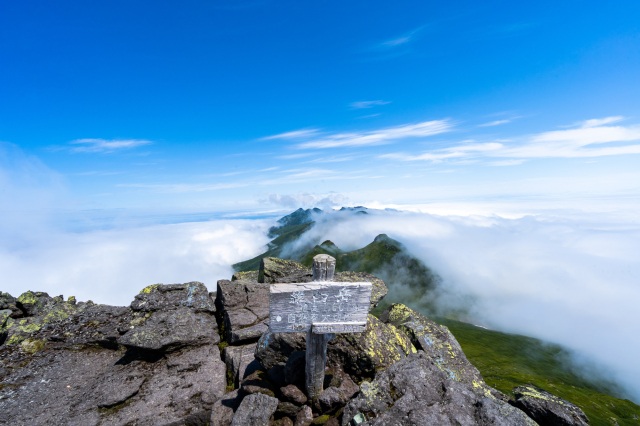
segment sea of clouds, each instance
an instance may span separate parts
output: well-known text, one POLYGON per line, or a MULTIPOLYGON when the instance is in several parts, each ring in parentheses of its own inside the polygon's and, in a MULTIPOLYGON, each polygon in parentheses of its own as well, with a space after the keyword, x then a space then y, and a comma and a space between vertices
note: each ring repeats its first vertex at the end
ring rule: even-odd
POLYGON ((330 215, 323 219, 304 237, 311 241, 329 239, 343 249, 349 250, 362 247, 371 242, 376 235, 384 233, 401 242, 417 257, 442 277, 442 284, 434 296, 442 308, 467 310, 469 321, 494 329, 537 337, 550 342, 559 343, 572 350, 583 365, 601 369, 598 374, 613 377, 629 389, 629 396, 640 402, 640 368, 636 362, 640 349, 640 311, 638 307, 640 295, 640 222, 629 217, 606 214, 540 215, 509 219, 496 216, 439 216, 421 213, 382 211, 370 211, 368 215, 354 214, 340 214, 339 220, 333 220, 330 215))

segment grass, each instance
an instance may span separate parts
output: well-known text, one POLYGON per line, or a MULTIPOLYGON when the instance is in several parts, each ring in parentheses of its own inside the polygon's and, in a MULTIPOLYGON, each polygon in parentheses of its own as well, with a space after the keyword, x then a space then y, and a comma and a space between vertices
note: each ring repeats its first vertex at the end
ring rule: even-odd
POLYGON ((573 372, 570 363, 568 352, 559 346, 547 344, 539 340, 524 336, 509 334, 485 329, 454 320, 439 318, 435 320, 448 327, 461 345, 469 361, 479 369, 487 384, 510 396, 513 388, 520 385, 531 383, 579 406, 589 418, 592 425, 640 425, 640 407, 629 400, 613 397, 621 390, 614 384, 600 377, 584 377, 573 372))

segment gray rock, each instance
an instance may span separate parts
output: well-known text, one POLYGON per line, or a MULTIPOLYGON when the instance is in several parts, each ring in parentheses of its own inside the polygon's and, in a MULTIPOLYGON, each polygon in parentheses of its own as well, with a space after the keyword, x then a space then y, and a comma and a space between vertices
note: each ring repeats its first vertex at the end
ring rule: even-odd
POLYGON ((233 344, 248 343, 257 340, 268 328, 267 324, 269 313, 269 285, 252 281, 241 280, 235 281, 219 280, 217 284, 216 299, 216 305, 224 325, 225 335, 225 340, 233 344))
POLYGON ((234 412, 238 407, 240 403, 239 393, 238 389, 224 395, 213 404, 210 420, 211 426, 229 426, 233 418, 234 412))
POLYGON ((300 405, 307 403, 307 398, 303 391, 298 387, 292 384, 288 385, 280 388, 280 391, 284 399, 295 404, 300 405))
POLYGON ((139 293, 131 304, 131 308, 135 311, 143 311, 147 312, 185 307, 190 308, 198 312, 200 311, 212 313, 215 312, 215 306, 205 285, 199 282, 188 282, 190 283, 165 285, 161 284, 156 284, 148 286, 139 293))
POLYGON ((295 419, 294 426, 309 426, 313 421, 313 415, 311 407, 307 406, 303 406, 298 412, 295 419))
MULTIPOLYGON (((33 316, 21 318, 5 318, 4 325, 9 338, 0 346, 0 424, 58 424, 62 421, 70 425, 125 424, 147 425, 166 424, 195 424, 208 422, 213 404, 223 395, 226 385, 224 364, 220 358, 213 314, 182 306, 152 312, 134 311, 129 308, 65 301, 60 297, 49 298, 32 292, 36 302, 31 304, 33 316), (124 332, 134 334, 151 326, 154 320, 165 325, 156 324, 156 337, 139 346, 121 347, 117 341, 124 332), (169 336, 169 330, 174 330, 178 338, 169 336), (138 348, 155 349, 147 352, 138 348), (157 328, 166 328, 161 334, 157 328)), ((145 341, 144 333, 139 333, 139 341, 145 341)), ((28 293, 23 302, 30 303, 28 293)), ((155 334, 152 326, 150 335, 155 334)))
POLYGON ((527 425, 531 426, 536 424, 521 411, 493 397, 486 387, 478 383, 469 383, 454 380, 445 372, 426 354, 421 351, 403 359, 377 375, 374 381, 361 383, 359 395, 350 401, 344 409, 342 425, 346 426, 357 413, 363 413, 366 417, 369 425, 415 425, 419 424, 460 425, 492 424, 499 425, 527 425))
POLYGON ((515 398, 513 405, 523 411, 541 425, 578 426, 587 425, 589 422, 587 417, 583 411, 575 405, 552 394, 532 385, 516 387, 513 391, 515 398))
POLYGON ((168 350, 190 345, 217 344, 219 340, 215 318, 210 313, 198 312, 188 308, 179 308, 174 310, 155 312, 139 326, 135 327, 119 338, 118 342, 124 346, 146 350, 168 350))
POLYGON ((257 369, 258 365, 254 356, 256 344, 249 344, 251 345, 237 346, 229 346, 224 349, 223 356, 227 369, 227 376, 232 382, 234 387, 237 388, 242 380, 245 378, 245 373, 251 374, 257 369))
POLYGON ((266 257, 261 260, 259 272, 258 281, 262 283, 299 283, 312 281, 312 273, 311 269, 297 262, 290 260, 281 259, 273 257, 266 257))
POLYGON ((16 299, 8 293, 0 292, 0 311, 8 311, 7 316, 14 318, 19 318, 24 316, 24 312, 17 307, 16 303, 16 299))
POLYGON ((415 346, 423 351, 447 374, 454 380, 460 381, 484 383, 481 374, 467 359, 459 344, 447 327, 440 325, 402 304, 394 304, 380 316, 382 318, 408 335, 415 346))
POLYGON ((250 425, 255 426, 268 426, 271 417, 277 409, 279 399, 262 394, 252 394, 245 397, 240 404, 233 417, 231 424, 233 426, 246 426, 250 425))
POLYGON ((306 340, 305 333, 276 333, 266 332, 260 338, 257 344, 256 349, 255 356, 265 368, 269 370, 278 365, 284 367, 290 355, 296 351, 305 351, 306 347, 306 340))

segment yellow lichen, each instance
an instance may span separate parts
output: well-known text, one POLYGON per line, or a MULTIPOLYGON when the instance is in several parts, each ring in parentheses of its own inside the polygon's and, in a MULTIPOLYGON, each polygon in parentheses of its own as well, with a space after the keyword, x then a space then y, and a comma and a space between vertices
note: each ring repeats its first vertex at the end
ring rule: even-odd
POLYGON ((31 354, 33 354, 43 349, 46 343, 44 340, 32 339, 26 339, 21 343, 21 347, 24 352, 31 354))
POLYGON ((37 303, 37 299, 35 295, 32 291, 27 291, 19 296, 17 300, 19 302, 22 304, 33 304, 37 303))
POLYGON ((139 292, 142 294, 148 294, 155 290, 161 284, 153 284, 144 288, 139 292))

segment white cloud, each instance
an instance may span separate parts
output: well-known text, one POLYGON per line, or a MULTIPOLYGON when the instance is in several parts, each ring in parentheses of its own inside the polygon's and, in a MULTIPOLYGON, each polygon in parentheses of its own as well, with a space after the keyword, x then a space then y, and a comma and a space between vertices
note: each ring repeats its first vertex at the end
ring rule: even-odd
POLYGON ((266 202, 290 209, 305 208, 311 208, 318 207, 324 209, 331 209, 332 207, 348 205, 349 199, 345 195, 337 193, 320 194, 304 193, 299 193, 295 194, 269 194, 268 198, 262 202, 266 202))
MULTIPOLYGON (((395 153, 385 154, 382 158, 395 159, 405 161, 422 161, 441 162, 447 160, 508 158, 512 160, 519 160, 539 158, 590 158, 619 155, 640 154, 640 144, 632 142, 640 142, 640 125, 620 126, 607 125, 620 121, 623 117, 609 117, 602 119, 587 120, 581 123, 580 127, 568 129, 548 131, 526 136, 491 142, 479 142, 459 144, 451 147, 436 149, 419 154, 395 153)), ((504 165, 505 163, 488 162, 489 165, 504 165)))
POLYGON ((317 135, 320 131, 317 129, 299 129, 301 130, 296 130, 282 133, 261 138, 261 140, 287 139, 298 139, 310 137, 317 135))
POLYGON ((365 109, 372 108, 376 106, 381 106, 386 105, 390 103, 389 101, 377 100, 373 100, 369 101, 360 101, 354 102, 350 104, 350 107, 354 109, 365 109))
POLYGON ((502 120, 497 120, 481 124, 477 127, 492 127, 510 123, 513 120, 509 119, 500 119, 502 120))
POLYGON ((454 125, 447 119, 442 120, 435 120, 397 126, 373 130, 347 133, 340 133, 330 134, 321 138, 305 142, 299 143, 297 147, 303 149, 323 149, 343 147, 357 147, 388 144, 406 138, 426 137, 451 131, 454 125))
POLYGON ((68 149, 72 152, 83 153, 110 153, 118 151, 131 149, 152 144, 152 142, 147 140, 133 139, 115 139, 111 140, 95 138, 87 138, 83 139, 78 139, 70 142, 70 145, 74 145, 68 149))

